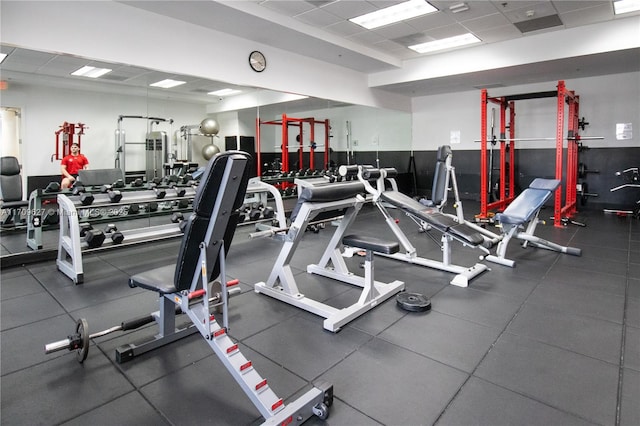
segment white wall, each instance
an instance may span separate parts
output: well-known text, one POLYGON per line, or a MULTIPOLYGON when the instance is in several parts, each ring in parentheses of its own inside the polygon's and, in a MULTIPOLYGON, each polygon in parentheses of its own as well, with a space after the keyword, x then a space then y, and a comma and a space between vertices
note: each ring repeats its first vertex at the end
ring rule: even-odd
MULTIPOLYGON (((321 121, 328 119, 330 123, 330 147, 337 151, 347 151, 347 120, 351 125, 351 142, 355 142, 354 151, 387 151, 410 150, 412 142, 411 133, 411 114, 399 111, 359 106, 346 106, 299 112, 290 115, 296 118, 305 118, 312 117, 316 120, 321 121)), ((261 143, 263 152, 279 152, 282 139, 282 126, 263 125, 261 129, 261 143)), ((325 128, 323 124, 316 124, 314 130, 318 153, 323 151, 325 128)), ((303 143, 305 147, 305 152, 309 152, 310 134, 310 127, 306 123, 303 128, 303 143)), ((299 131, 298 127, 290 127, 289 132, 289 145, 297 144, 295 138, 299 131)), ((281 115, 272 117, 260 117, 264 120, 281 120, 281 115)))
MULTIPOLYGON (((565 86, 580 96, 580 104, 579 115, 591 124, 580 132, 580 136, 603 136, 605 140, 589 140, 584 143, 592 148, 623 147, 640 147, 640 72, 567 80, 565 86), (634 132, 631 140, 616 140, 616 123, 632 123, 634 132)), ((480 91, 474 91, 414 98, 412 103, 413 113, 413 150, 434 150, 440 145, 450 142, 451 131, 460 131, 460 145, 453 145, 454 149, 468 150, 479 149, 479 144, 473 141, 480 139, 480 126, 481 118, 480 91)), ((536 99, 515 101, 516 121, 516 137, 555 137, 557 108, 555 98, 536 99)), ((544 83, 493 89, 488 90, 489 96, 503 96, 556 90, 558 81, 544 83)), ((523 148, 555 148, 555 141, 539 141, 535 142, 518 142, 517 146, 523 148)), ((496 107, 495 134, 499 137, 499 106, 489 103, 487 110, 488 117, 487 124, 490 134, 491 116, 491 109, 496 107)), ((565 108, 565 130, 568 117, 568 108, 565 108)))
MULTIPOLYGON (((50 160, 55 151, 55 133, 65 121, 71 123, 84 123, 88 128, 82 138, 82 151, 88 158, 92 169, 113 168, 115 161, 115 134, 119 115, 135 115, 174 119, 173 130, 178 130, 181 125, 199 123, 205 116, 205 108, 200 105, 127 96, 85 92, 39 86, 19 85, 15 84, 3 92, 1 102, 4 107, 20 107, 22 111, 22 140, 23 176, 59 174, 59 161, 50 160)), ((127 141, 144 141, 148 120, 123 119, 122 126, 126 133, 127 141)), ((168 125, 161 125, 153 128, 172 134, 168 125)), ((127 169, 131 171, 129 157, 127 161, 127 169)))

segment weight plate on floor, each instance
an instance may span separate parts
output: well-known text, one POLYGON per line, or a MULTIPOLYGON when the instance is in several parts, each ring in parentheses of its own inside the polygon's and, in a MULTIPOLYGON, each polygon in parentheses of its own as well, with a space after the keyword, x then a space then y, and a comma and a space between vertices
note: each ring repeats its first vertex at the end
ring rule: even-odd
POLYGON ((402 309, 413 312, 422 312, 427 311, 431 309, 431 303, 429 299, 425 296, 418 293, 414 293, 402 292, 397 295, 396 298, 397 303, 402 309))
POLYGON ((85 318, 81 318, 77 320, 76 329, 76 334, 80 337, 81 343, 81 347, 78 348, 76 353, 78 362, 82 364, 88 355, 89 345, 89 339, 88 324, 85 318))

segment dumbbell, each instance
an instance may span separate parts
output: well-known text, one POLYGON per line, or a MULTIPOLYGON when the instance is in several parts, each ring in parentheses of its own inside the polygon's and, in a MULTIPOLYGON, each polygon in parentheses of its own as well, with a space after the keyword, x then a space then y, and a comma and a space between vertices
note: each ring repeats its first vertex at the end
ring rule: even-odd
POLYGON ((57 182, 51 182, 45 187, 44 192, 46 193, 59 192, 61 188, 59 183, 57 182))
POLYGON ((119 190, 114 190, 112 185, 104 184, 106 185, 102 185, 100 191, 103 193, 107 193, 111 202, 114 203, 118 203, 122 198, 122 194, 119 190))
POLYGON ((116 226, 113 224, 107 224, 104 229, 103 232, 106 236, 110 237, 113 243, 116 244, 120 244, 124 240, 124 236, 122 232, 118 231, 116 226))
POLYGON ((158 210, 158 203, 154 201, 152 201, 147 204, 147 208, 149 212, 154 212, 158 210))
POLYGON ((180 209, 183 209, 188 208, 189 202, 189 200, 187 199, 179 199, 181 200, 176 200, 176 207, 180 209))
POLYGON ((253 208, 249 210, 249 220, 252 221, 256 221, 260 219, 261 214, 261 210, 258 208, 253 208))
POLYGON ((265 219, 269 219, 273 217, 274 217, 275 213, 274 208, 270 206, 266 206, 262 211, 262 214, 265 219))
POLYGON ((156 188, 158 187, 152 189, 154 190, 157 199, 163 199, 166 195, 166 190, 161 188, 156 188))
POLYGON ((140 208, 139 204, 135 203, 128 206, 127 213, 130 214, 138 214, 140 209, 140 208))
POLYGON ((144 183, 142 179, 143 178, 136 178, 135 180, 131 182, 131 186, 134 187, 142 187, 144 183))
POLYGON ((121 179, 117 179, 112 185, 113 188, 124 188, 125 186, 125 184, 123 180, 121 179))
POLYGON ((183 233, 185 228, 187 223, 184 219, 183 213, 179 212, 174 212, 171 217, 171 221, 174 223, 178 223, 179 224, 179 228, 183 233))
POLYGON ((93 194, 87 193, 85 187, 81 185, 80 185, 73 188, 72 193, 74 195, 79 195, 80 200, 81 204, 85 206, 93 204, 94 198, 93 194))
POLYGON ((183 197, 186 193, 186 189, 181 187, 175 187, 176 195, 178 197, 183 197))
POLYGON ((48 208, 45 212, 42 218, 42 223, 45 225, 55 225, 59 223, 59 214, 58 209, 56 203, 56 208, 48 208))
POLYGON ((93 229, 92 225, 86 222, 80 223, 80 236, 83 237, 89 248, 95 248, 100 247, 103 243, 105 239, 105 235, 102 231, 93 229))

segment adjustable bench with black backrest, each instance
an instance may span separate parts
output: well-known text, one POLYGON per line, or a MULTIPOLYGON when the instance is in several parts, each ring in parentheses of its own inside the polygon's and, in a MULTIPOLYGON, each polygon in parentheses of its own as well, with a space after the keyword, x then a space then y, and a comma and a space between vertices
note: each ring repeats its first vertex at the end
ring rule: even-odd
POLYGON ((581 256, 581 249, 572 247, 563 246, 538 237, 534 235, 537 224, 541 221, 538 217, 540 211, 544 205, 551 197, 560 184, 560 180, 536 178, 521 194, 516 197, 504 211, 495 215, 495 220, 501 224, 502 230, 502 239, 498 244, 496 255, 487 255, 486 260, 512 267, 516 262, 505 257, 508 244, 513 237, 523 241, 522 246, 526 247, 529 243, 537 247, 577 256, 581 256), (523 233, 519 231, 526 225, 526 229, 523 233))
POLYGON ((203 175, 193 202, 193 214, 187 219, 176 265, 169 265, 135 275, 130 278, 129 285, 157 292, 159 296, 159 310, 155 317, 160 333, 151 341, 141 345, 130 344, 117 349, 116 357, 119 362, 124 362, 135 356, 179 339, 194 332, 193 328, 197 329, 265 419, 267 424, 300 424, 313 415, 326 419, 328 408, 332 401, 332 386, 325 383, 313 388, 296 400, 286 405, 275 393, 241 352, 239 346, 227 334, 228 322, 225 259, 234 234, 238 219, 238 208, 242 205, 249 175, 250 156, 244 152, 228 151, 211 158, 203 175), (211 308, 209 283, 219 277, 222 297, 222 325, 211 308), (175 319, 177 309, 186 314, 193 324, 181 329, 176 328, 175 319))

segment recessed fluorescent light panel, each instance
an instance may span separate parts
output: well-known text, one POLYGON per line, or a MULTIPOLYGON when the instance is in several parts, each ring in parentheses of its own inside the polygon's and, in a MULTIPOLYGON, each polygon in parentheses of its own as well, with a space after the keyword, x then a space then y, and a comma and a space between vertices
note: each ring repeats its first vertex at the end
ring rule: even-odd
POLYGON ((350 21, 367 29, 372 29, 398 22, 438 11, 435 7, 423 0, 410 0, 405 2, 401 3, 363 15, 350 19, 350 21))
POLYGON ((407 47, 419 53, 425 53, 448 49, 476 43, 482 41, 470 33, 465 34, 415 45, 409 46, 407 47))
POLYGON ((170 79, 167 79, 160 81, 150 84, 150 86, 155 87, 165 88, 166 89, 175 87, 187 83, 184 81, 179 81, 170 79))
POLYGON ((627 13, 638 11, 640 10, 640 0, 618 0, 613 2, 615 14, 617 15, 627 13))
POLYGON ((7 56, 7 54, 1 53, 0 54, 0 63, 2 63, 7 56))
POLYGON ((208 95, 221 96, 229 96, 238 94, 242 92, 243 91, 239 90, 227 88, 228 89, 223 89, 215 91, 209 92, 208 95))
POLYGON ((100 68, 89 66, 85 66, 71 73, 71 75, 92 78, 97 78, 112 71, 111 69, 104 68, 100 68))

